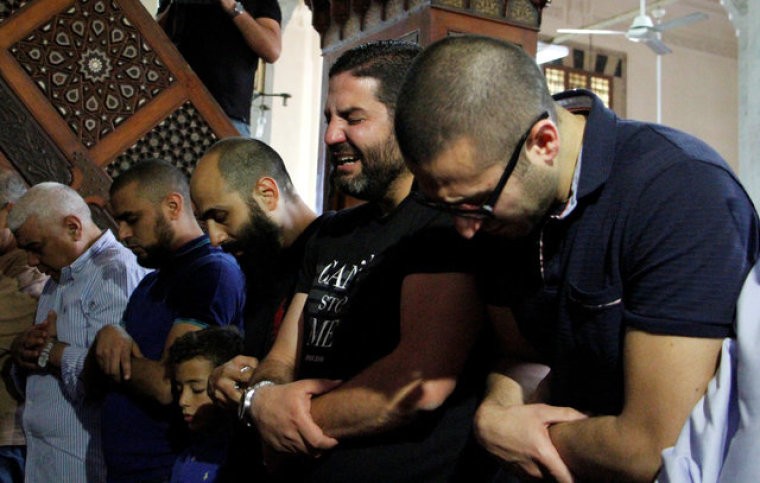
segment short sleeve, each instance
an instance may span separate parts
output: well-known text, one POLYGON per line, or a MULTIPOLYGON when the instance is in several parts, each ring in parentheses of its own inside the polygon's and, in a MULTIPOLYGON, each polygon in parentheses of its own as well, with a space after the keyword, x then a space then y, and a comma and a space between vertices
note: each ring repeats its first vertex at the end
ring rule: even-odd
POLYGON ((625 279, 625 316, 630 326, 656 333, 705 337, 725 337, 730 334, 737 296, 747 273, 756 258, 758 243, 758 223, 756 214, 746 194, 729 173, 706 163, 685 162, 676 164, 655 179, 642 191, 635 208, 637 216, 632 218, 623 246, 623 271, 625 279))
POLYGON ((280 6, 277 0, 242 0, 243 5, 248 12, 255 18, 267 17, 281 23, 282 17, 280 6))
POLYGON ((177 313, 177 318, 206 325, 233 325, 242 330, 242 317, 245 300, 245 279, 237 263, 227 254, 215 253, 205 258, 187 274, 187 285, 182 293, 176 295, 182 299, 176 301, 177 313))

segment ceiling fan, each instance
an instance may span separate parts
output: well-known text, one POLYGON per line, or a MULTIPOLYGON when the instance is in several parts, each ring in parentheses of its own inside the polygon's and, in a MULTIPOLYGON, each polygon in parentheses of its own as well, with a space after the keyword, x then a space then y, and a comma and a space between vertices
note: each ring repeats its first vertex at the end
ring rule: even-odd
POLYGON ((652 19, 646 12, 646 0, 641 0, 639 14, 635 16, 632 23, 627 31, 607 30, 590 28, 574 29, 557 29, 557 33, 568 34, 616 35, 623 35, 631 41, 644 43, 658 55, 668 54, 672 52, 669 47, 662 42, 661 37, 662 32, 685 26, 709 18, 706 14, 701 12, 697 12, 687 15, 665 22, 655 24, 652 19))

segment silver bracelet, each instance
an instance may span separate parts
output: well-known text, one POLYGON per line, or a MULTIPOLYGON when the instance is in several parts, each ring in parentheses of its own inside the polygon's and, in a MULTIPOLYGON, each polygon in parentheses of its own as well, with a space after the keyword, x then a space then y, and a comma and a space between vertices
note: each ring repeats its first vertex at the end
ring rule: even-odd
POLYGON ((275 385, 274 381, 266 380, 262 380, 244 391, 241 397, 238 409, 238 417, 239 421, 249 427, 251 427, 252 423, 248 414, 256 393, 259 389, 263 387, 275 385))

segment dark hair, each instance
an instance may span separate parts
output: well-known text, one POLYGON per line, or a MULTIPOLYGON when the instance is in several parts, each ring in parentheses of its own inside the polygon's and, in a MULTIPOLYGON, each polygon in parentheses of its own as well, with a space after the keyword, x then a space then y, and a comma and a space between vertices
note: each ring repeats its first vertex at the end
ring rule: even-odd
POLYGON ((330 68, 328 75, 330 79, 335 75, 345 72, 349 72, 356 77, 369 77, 379 80, 379 85, 376 95, 378 100, 383 103, 391 114, 395 112, 397 96, 407 71, 414 59, 423 50, 420 46, 412 43, 394 40, 383 40, 360 45, 343 53, 330 68))
POLYGON ((407 162, 411 165, 427 164, 438 156, 452 143, 464 137, 474 144, 479 158, 485 164, 504 163, 530 122, 543 111, 548 111, 556 123, 556 110, 543 75, 533 59, 519 46, 503 41, 483 36, 466 35, 446 38, 431 45, 416 60, 410 69, 399 96, 395 122, 396 137, 407 162))
POLYGON ((212 327, 196 331, 189 332, 177 338, 169 349, 168 362, 170 367, 175 368, 178 364, 197 357, 203 357, 211 361, 215 367, 223 364, 234 357, 242 353, 243 347, 242 337, 237 328, 230 326, 212 327))
POLYGON ((262 177, 271 177, 276 181, 280 190, 289 197, 294 197, 295 191, 290 176, 282 159, 276 151, 266 144, 256 139, 237 137, 229 137, 215 143, 205 154, 218 154, 218 169, 222 178, 228 186, 238 192, 244 200, 248 200, 258 180, 262 177))
POLYGON ((153 203, 157 203, 173 192, 178 192, 185 200, 190 200, 189 182, 187 176, 178 168, 165 161, 157 159, 146 159, 135 165, 114 179, 109 190, 109 194, 112 198, 115 193, 132 183, 137 183, 138 189, 141 195, 147 198, 153 203))

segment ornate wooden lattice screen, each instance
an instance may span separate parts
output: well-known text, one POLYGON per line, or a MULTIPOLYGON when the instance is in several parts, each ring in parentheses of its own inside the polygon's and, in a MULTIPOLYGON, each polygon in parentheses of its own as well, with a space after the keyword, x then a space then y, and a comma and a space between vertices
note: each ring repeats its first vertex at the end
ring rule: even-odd
POLYGON ((238 133, 160 28, 137 0, 0 0, 0 163, 13 167, 31 184, 46 181, 56 181, 71 185, 86 198, 101 226, 111 224, 104 207, 111 179, 139 160, 152 157, 165 159, 190 172, 202 153, 217 139, 238 133))
MULTIPOLYGON (((551 0, 306 0, 313 13, 313 26, 320 34, 324 59, 323 82, 323 102, 326 95, 327 83, 327 72, 334 61, 345 51, 361 43, 384 39, 403 39, 425 46, 447 36, 465 33, 475 33, 503 39, 520 45, 533 56, 536 52, 538 31, 540 27, 542 10, 551 0)), ((338 193, 333 193, 327 177, 329 169, 325 160, 324 145, 320 146, 319 178, 323 182, 323 208, 336 209, 352 204, 356 201, 345 198, 338 193)), ((322 133, 326 126, 322 122, 322 133)))

